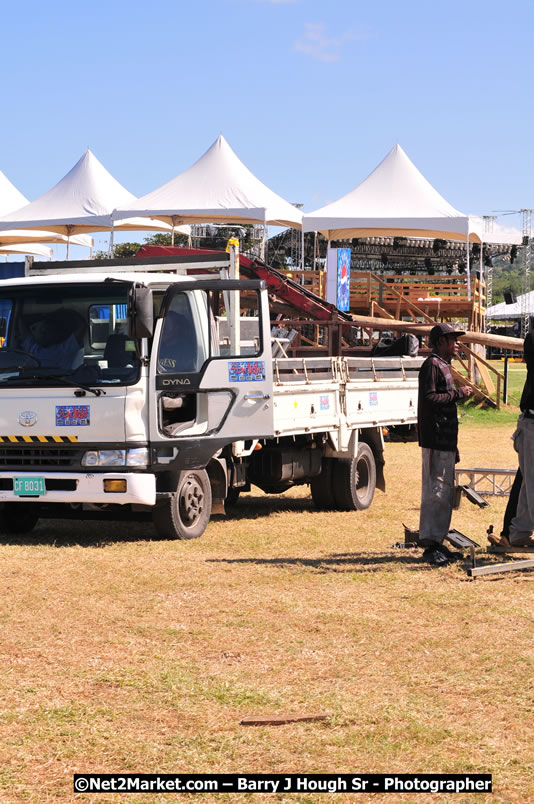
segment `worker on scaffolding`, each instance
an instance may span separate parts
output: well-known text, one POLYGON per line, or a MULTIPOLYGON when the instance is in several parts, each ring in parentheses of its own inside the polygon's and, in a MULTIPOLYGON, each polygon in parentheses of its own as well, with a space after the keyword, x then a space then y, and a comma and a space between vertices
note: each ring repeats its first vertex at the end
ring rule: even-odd
POLYGON ((465 333, 456 329, 448 323, 439 323, 432 328, 429 337, 432 353, 422 365, 419 378, 418 423, 419 444, 422 448, 422 487, 419 532, 419 543, 425 547, 423 559, 434 566, 445 566, 463 555, 449 550, 443 543, 449 531, 454 501, 454 468, 459 459, 457 446, 458 432, 457 400, 466 399, 472 395, 472 389, 467 385, 456 388, 453 382, 450 365, 458 350, 458 338, 465 333))

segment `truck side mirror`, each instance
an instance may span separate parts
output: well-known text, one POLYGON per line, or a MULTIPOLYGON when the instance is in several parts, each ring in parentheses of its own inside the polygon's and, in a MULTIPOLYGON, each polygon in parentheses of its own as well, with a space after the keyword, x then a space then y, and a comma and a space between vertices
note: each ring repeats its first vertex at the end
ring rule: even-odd
POLYGON ((154 327, 153 296, 151 289, 144 287, 132 287, 131 308, 132 314, 130 320, 130 336, 136 338, 152 338, 154 327))

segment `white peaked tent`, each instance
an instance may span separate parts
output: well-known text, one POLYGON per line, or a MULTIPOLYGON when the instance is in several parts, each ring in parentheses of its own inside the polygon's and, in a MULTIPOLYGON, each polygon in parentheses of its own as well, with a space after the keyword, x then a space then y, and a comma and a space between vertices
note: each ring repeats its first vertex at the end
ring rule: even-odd
POLYGON ((484 218, 466 215, 452 207, 434 188, 411 161, 400 145, 396 144, 388 154, 369 176, 351 192, 334 202, 303 217, 303 232, 320 231, 328 240, 358 237, 393 236, 430 237, 466 241, 468 299, 471 291, 468 242, 516 243, 519 232, 496 225, 487 233, 484 218))
POLYGON ((34 201, 0 218, 0 230, 16 228, 33 229, 46 229, 69 236, 78 233, 84 233, 109 229, 111 225, 111 213, 114 207, 132 198, 131 194, 117 182, 88 149, 73 168, 50 190, 34 201))
MULTIPOLYGON (((7 230, 0 232, 0 248, 9 247, 19 244, 44 243, 66 243, 68 238, 64 235, 48 231, 15 229, 17 230, 7 230)), ((16 209, 29 204, 28 200, 7 178, 0 170, 0 216, 4 216, 16 209)), ((87 235, 78 235, 70 239, 71 244, 92 248, 94 242, 92 238, 87 235)), ((33 253, 35 252, 22 250, 12 253, 33 253)))
POLYGON ((2 171, 0 171, 0 216, 6 215, 7 213, 24 205, 28 204, 28 201, 22 193, 10 182, 2 171))
POLYGON ((124 225, 119 221, 113 225, 111 213, 117 206, 128 205, 136 201, 135 196, 127 191, 109 172, 88 149, 73 168, 50 190, 34 201, 4 215, 0 219, 0 239, 4 229, 46 229, 70 238, 72 235, 105 230, 113 228, 170 231, 169 226, 159 224, 155 226, 146 221, 130 220, 124 225))
MULTIPOLYGON (((451 206, 433 187, 411 161, 400 145, 396 144, 388 154, 369 176, 351 192, 339 199, 313 212, 303 215, 303 231, 319 231, 329 240, 357 237, 386 236, 437 237, 447 239, 466 239, 469 234, 469 217, 451 206)), ((476 234, 472 239, 480 240, 476 234)))
POLYGON ((301 228, 302 213, 294 206, 276 194, 256 178, 237 156, 221 134, 210 148, 188 169, 166 184, 142 197, 130 205, 118 205, 113 218, 122 219, 140 215, 165 221, 173 226, 178 223, 229 223, 244 224, 259 223, 301 228))

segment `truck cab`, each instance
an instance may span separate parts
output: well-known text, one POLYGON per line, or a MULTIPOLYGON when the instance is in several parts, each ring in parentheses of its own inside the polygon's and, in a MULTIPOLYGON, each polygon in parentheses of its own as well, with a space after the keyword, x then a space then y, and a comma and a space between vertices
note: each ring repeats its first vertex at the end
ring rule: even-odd
POLYGON ((213 508, 213 488, 220 507, 227 492, 227 468, 218 456, 226 445, 242 439, 273 436, 271 344, 267 294, 261 280, 236 281, 210 278, 196 279, 171 272, 127 270, 115 272, 51 273, 4 281, 0 286, 0 322, 4 334, 0 352, 0 525, 3 531, 29 531, 41 516, 80 517, 98 513, 109 517, 150 513, 161 535, 189 538, 202 534, 213 508), (229 316, 240 304, 240 293, 247 293, 250 322, 242 338, 240 326, 232 328, 229 316))

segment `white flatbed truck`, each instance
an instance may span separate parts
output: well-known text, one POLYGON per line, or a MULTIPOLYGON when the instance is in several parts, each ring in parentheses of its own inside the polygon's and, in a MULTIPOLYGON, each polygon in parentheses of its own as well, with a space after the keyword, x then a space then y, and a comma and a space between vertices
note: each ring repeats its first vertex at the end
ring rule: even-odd
POLYGON ((365 509, 371 504, 376 485, 384 490, 383 427, 416 422, 419 358, 324 357, 272 358, 268 292, 262 280, 232 280, 206 275, 201 278, 185 275, 184 265, 148 263, 103 266, 90 262, 72 272, 67 263, 37 268, 30 276, 0 282, 0 533, 30 532, 40 518, 118 519, 151 516, 160 535, 170 538, 194 538, 202 535, 213 513, 219 513, 252 483, 268 493, 279 493, 296 484, 309 484, 316 507, 343 510, 365 509), (255 315, 229 333, 229 310, 239 308, 240 294, 246 294, 255 315), (38 341, 43 320, 54 331, 47 344, 38 341), (64 346, 77 336, 74 359, 64 346))

